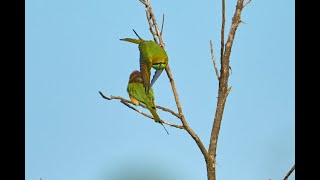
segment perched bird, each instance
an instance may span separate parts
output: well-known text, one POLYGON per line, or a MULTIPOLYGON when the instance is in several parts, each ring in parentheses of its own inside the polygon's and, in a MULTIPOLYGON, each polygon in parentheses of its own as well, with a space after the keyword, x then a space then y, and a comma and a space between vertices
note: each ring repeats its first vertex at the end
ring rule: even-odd
POLYGON ((149 93, 149 90, 158 78, 162 72, 166 67, 168 63, 168 57, 166 51, 158 44, 153 41, 149 40, 144 40, 133 30, 136 35, 139 39, 125 38, 120 40, 129 42, 137 44, 139 44, 140 58, 140 69, 142 76, 143 85, 146 93, 149 93), (151 68, 157 69, 156 70, 156 71, 150 84, 150 81, 151 68))
POLYGON ((133 104, 142 106, 142 107, 146 108, 150 111, 154 118, 155 122, 159 123, 165 128, 162 123, 161 124, 160 118, 156 111, 156 106, 154 100, 154 93, 152 88, 151 87, 148 94, 145 93, 144 86, 143 86, 141 74, 139 71, 135 70, 130 74, 129 83, 128 81, 127 91, 129 95, 130 99, 133 104))

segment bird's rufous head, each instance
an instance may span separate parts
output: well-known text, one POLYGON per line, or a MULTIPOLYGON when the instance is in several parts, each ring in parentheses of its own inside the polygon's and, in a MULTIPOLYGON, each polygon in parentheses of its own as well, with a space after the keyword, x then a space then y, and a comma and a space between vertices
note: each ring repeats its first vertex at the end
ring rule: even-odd
POLYGON ((140 71, 136 70, 134 71, 130 74, 129 83, 134 82, 138 82, 142 83, 142 79, 140 71))

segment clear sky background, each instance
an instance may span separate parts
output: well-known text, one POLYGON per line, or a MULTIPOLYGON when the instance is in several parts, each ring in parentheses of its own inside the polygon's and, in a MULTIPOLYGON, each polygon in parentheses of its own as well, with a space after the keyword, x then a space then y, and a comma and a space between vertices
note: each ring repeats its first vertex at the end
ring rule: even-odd
MULTIPOLYGON (((25 158, 26 180, 35 180, 41 177, 45 180, 99 180, 116 179, 119 174, 140 173, 161 174, 166 179, 205 180, 207 175, 204 158, 197 146, 187 132, 166 126, 170 134, 169 137, 160 125, 128 108, 116 100, 108 101, 101 98, 98 91, 102 91, 106 95, 116 95, 128 98, 126 90, 128 79, 131 72, 139 68, 139 54, 137 45, 119 41, 120 38, 135 37, 134 28, 143 39, 152 39, 145 15, 145 8, 138 0, 124 1, 89 0, 26 0, 26 7, 26 135, 25 158)), ((227 101, 218 142, 217 159, 217 176, 219 180, 277 180, 282 179, 295 162, 295 62, 294 0, 276 1, 253 0, 243 11, 242 19, 245 23, 240 25, 237 31, 231 55, 232 72, 228 84, 233 86, 227 101)), ((189 124, 208 148, 216 105, 218 84, 211 58, 209 40, 213 41, 215 57, 219 60, 221 17, 221 0, 187 1, 160 1, 152 0, 151 3, 159 25, 161 24, 162 14, 166 14, 163 36, 169 58, 169 62, 176 84, 184 114, 189 124)), ((177 111, 168 77, 163 73, 153 87, 157 104, 177 111)), ((235 8, 236 0, 226 1, 226 37, 228 34, 235 8)), ((169 114, 159 110, 160 118, 180 125, 179 120, 169 114)), ((294 171, 290 178, 295 179, 294 171)), ((147 113, 144 108, 137 107, 147 113)))

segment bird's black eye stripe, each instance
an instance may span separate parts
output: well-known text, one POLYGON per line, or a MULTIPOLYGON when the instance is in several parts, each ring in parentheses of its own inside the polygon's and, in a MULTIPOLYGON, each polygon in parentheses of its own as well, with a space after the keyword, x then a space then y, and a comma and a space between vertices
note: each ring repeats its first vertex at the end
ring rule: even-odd
POLYGON ((153 63, 153 65, 165 64, 167 63, 160 62, 156 62, 158 63, 153 63))

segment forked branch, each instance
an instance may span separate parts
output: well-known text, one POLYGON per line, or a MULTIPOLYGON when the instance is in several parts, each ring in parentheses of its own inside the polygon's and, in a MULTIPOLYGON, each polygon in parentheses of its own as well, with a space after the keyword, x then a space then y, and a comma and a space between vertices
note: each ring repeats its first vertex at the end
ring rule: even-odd
POLYGON ((216 109, 211 135, 208 153, 209 153, 209 159, 213 164, 207 168, 208 174, 208 180, 216 180, 216 153, 219 133, 223 115, 224 110, 227 97, 233 87, 228 87, 229 72, 230 64, 230 56, 233 43, 236 31, 238 27, 241 22, 241 14, 243 7, 243 0, 238 0, 237 3, 235 13, 233 17, 231 27, 228 36, 227 42, 224 45, 224 34, 225 28, 224 30, 225 18, 225 0, 222 0, 222 16, 221 39, 221 58, 220 56, 221 64, 219 82, 218 99, 216 109))

